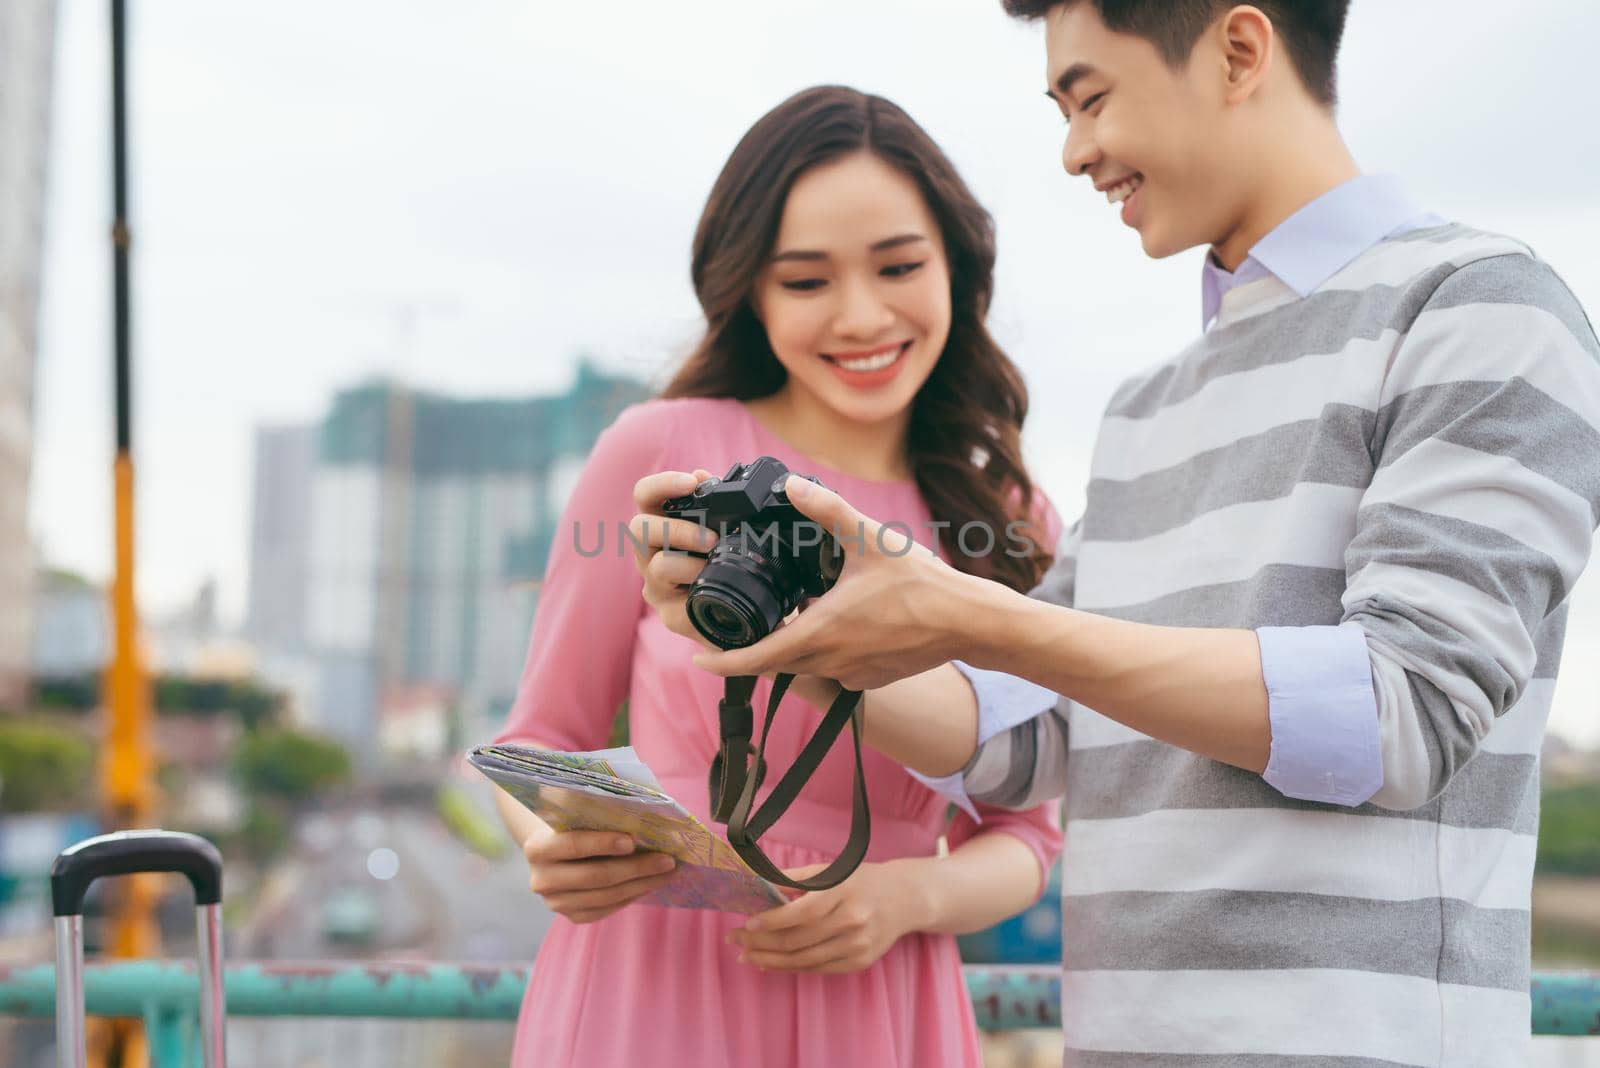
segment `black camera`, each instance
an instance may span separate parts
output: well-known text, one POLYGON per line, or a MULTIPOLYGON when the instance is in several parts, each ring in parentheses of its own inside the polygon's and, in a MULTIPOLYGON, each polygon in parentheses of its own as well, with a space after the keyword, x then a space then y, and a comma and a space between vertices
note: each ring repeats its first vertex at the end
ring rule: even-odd
MULTIPOLYGON (((719 539, 687 595, 687 612, 697 631, 723 649, 748 647, 772 632, 804 598, 819 596, 832 586, 842 568, 843 555, 835 539, 791 504, 783 487, 791 473, 781 461, 765 455, 748 464, 735 464, 722 479, 711 478, 701 482, 691 494, 665 501, 662 510, 669 517, 693 520, 717 532, 719 539)), ((821 485, 813 476, 801 476, 821 485)))

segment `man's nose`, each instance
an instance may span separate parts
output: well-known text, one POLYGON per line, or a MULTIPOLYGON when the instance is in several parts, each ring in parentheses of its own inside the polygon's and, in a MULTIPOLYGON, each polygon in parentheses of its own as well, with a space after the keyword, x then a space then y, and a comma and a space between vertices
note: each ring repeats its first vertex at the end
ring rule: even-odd
POLYGON ((1092 135, 1092 124, 1081 119, 1070 126, 1063 150, 1063 165, 1068 174, 1078 177, 1101 158, 1097 143, 1092 135))

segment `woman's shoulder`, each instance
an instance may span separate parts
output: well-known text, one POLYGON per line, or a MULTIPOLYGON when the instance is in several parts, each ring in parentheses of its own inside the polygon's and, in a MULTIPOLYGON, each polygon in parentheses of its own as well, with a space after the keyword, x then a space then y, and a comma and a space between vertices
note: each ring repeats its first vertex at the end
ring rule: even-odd
POLYGON ((647 453, 670 468, 675 463, 703 464, 703 458, 741 449, 752 418, 741 402, 732 398, 687 397, 683 398, 656 398, 632 405, 622 411, 602 436, 604 446, 633 455, 647 453))
POLYGON ((746 417, 742 404, 731 398, 680 397, 676 398, 655 398, 627 406, 615 419, 610 430, 617 433, 638 436, 659 442, 657 435, 690 431, 705 432, 736 424, 746 417))
POLYGON ((643 475, 663 470, 692 470, 726 463, 725 456, 743 451, 750 417, 738 400, 719 398, 656 398, 624 407, 596 440, 586 463, 591 477, 613 477, 623 479, 630 484, 643 475))

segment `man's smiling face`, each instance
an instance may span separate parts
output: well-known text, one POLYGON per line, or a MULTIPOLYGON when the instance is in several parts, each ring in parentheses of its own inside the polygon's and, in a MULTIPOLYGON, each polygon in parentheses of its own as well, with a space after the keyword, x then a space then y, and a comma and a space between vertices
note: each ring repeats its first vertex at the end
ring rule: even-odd
POLYGON ((1046 17, 1047 91, 1069 123, 1062 161, 1068 173, 1085 179, 1119 208, 1123 221, 1138 232, 1146 254, 1159 259, 1195 246, 1216 243, 1235 226, 1247 197, 1237 155, 1229 150, 1230 112, 1224 101, 1226 65, 1209 34, 1203 34, 1185 67, 1171 67, 1152 43, 1136 35, 1113 32, 1106 27, 1092 3, 1059 6, 1046 17))

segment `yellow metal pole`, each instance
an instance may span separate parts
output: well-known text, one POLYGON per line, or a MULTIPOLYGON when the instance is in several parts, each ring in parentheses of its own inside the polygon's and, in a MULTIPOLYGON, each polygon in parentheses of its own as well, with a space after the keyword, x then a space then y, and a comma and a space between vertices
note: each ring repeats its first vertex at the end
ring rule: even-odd
POLYGON ((153 808, 153 763, 147 739, 150 710, 148 679, 139 647, 138 622, 134 591, 134 475, 131 457, 120 451, 115 460, 115 520, 116 562, 112 593, 115 640, 113 657, 106 679, 106 695, 109 714, 104 747, 102 785, 107 814, 119 826, 131 826, 148 817, 153 808))
MULTIPOLYGON (((127 450, 119 450, 114 464, 116 561, 112 592, 115 639, 113 657, 105 679, 107 718, 102 763, 102 792, 107 826, 119 828, 151 826, 155 807, 154 761, 149 740, 150 694, 147 673, 141 649, 134 586, 134 474, 132 460, 127 450)), ((153 919, 159 892, 156 876, 138 875, 117 882, 108 950, 112 956, 132 959, 152 957, 159 947, 159 931, 153 919)), ((97 1063, 136 1068, 149 1064, 144 1034, 136 1021, 120 1020, 100 1026, 94 1042, 97 1063)))
MULTIPOLYGON (((126 78, 126 24, 124 0, 111 0, 113 168, 114 218, 113 228, 116 455, 114 463, 115 565, 112 592, 115 649, 105 680, 106 721, 101 780, 106 822, 110 828, 149 827, 155 808, 154 758, 149 738, 150 690, 140 642, 134 582, 135 558, 134 470, 131 445, 130 231, 127 208, 126 78)), ((108 950, 116 957, 136 958, 154 955, 160 940, 153 918, 158 891, 154 876, 134 876, 117 883, 108 950)), ((97 1028, 92 1036, 95 1063, 141 1068, 148 1064, 146 1037, 134 1021, 119 1021, 97 1028)))

